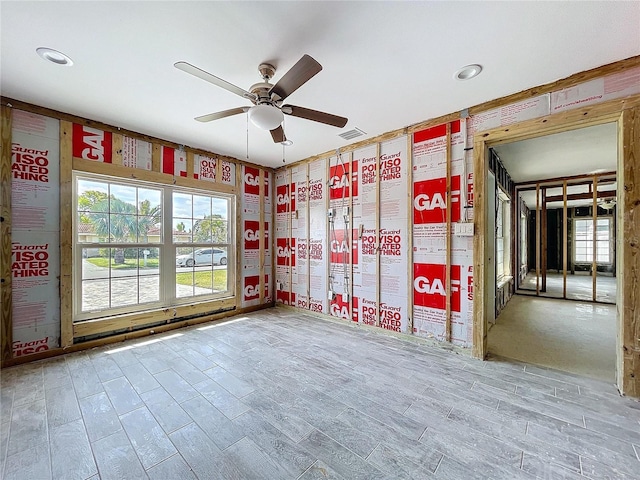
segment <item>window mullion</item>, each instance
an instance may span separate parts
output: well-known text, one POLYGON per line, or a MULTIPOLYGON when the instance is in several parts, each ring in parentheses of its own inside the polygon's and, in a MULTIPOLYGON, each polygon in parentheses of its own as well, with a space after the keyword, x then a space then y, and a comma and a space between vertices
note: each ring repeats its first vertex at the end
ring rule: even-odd
POLYGON ((162 251, 161 288, 163 299, 163 304, 173 303, 177 296, 176 291, 176 268, 175 264, 176 250, 173 240, 173 223, 172 219, 173 213, 173 202, 172 189, 166 186, 163 190, 163 236, 162 243, 164 247, 162 251))

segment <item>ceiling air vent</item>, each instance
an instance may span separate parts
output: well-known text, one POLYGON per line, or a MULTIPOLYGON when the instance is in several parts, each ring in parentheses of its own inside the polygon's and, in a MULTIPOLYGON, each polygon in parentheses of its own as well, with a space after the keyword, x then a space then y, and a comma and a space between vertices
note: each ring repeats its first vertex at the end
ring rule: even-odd
POLYGON ((365 135, 367 133, 356 127, 353 129, 339 134, 340 137, 346 140, 350 140, 357 137, 365 135))

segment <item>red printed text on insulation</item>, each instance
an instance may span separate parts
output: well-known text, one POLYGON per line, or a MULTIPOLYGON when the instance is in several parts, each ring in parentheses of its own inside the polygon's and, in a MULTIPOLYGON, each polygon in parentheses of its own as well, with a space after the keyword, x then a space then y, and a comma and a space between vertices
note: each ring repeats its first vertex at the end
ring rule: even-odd
POLYGON ((48 244, 40 245, 23 245, 16 242, 12 244, 12 277, 16 278, 47 277, 49 274, 49 261, 48 244))
POLYGON ((24 180, 42 183, 48 183, 49 179, 49 150, 39 150, 25 147, 18 143, 12 143, 12 163, 11 167, 12 173, 12 178, 16 180, 24 180))

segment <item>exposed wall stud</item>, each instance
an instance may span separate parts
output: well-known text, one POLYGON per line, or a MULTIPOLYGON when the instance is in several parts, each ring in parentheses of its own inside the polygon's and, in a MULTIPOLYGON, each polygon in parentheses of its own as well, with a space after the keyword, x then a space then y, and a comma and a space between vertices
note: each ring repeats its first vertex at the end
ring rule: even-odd
POLYGON ((4 219, 0 224, 0 236, 2 240, 0 248, 0 276, 2 280, 0 287, 1 310, 0 315, 0 340, 1 344, 0 355, 0 364, 3 365, 12 358, 13 331, 12 314, 12 278, 11 265, 12 261, 11 238, 12 213, 11 206, 11 180, 12 176, 11 169, 12 121, 12 108, 2 104, 1 111, 1 140, 0 163, 0 215, 4 219))
POLYGON ((446 123, 446 207, 445 243, 445 278, 446 292, 445 315, 445 337, 447 342, 451 342, 452 329, 451 322, 451 245, 452 239, 451 216, 451 203, 452 199, 451 190, 451 169, 452 165, 451 130, 451 123, 446 123))
POLYGON ((74 300, 73 291, 73 216, 73 179, 72 172, 73 168, 72 149, 72 122, 60 121, 60 280, 61 332, 61 348, 67 348, 73 344, 73 304, 74 300))

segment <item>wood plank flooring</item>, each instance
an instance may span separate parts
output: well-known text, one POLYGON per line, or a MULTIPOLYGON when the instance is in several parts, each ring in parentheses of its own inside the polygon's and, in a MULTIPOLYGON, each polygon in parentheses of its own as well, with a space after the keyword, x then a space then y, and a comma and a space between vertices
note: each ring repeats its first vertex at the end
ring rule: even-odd
POLYGON ((415 339, 397 337, 344 323, 324 320, 277 308, 219 322, 6 369, 0 372, 0 478, 7 480, 86 479, 302 479, 520 479, 583 478, 640 479, 640 402, 619 396, 612 384, 548 369, 498 359, 482 362, 415 339))

